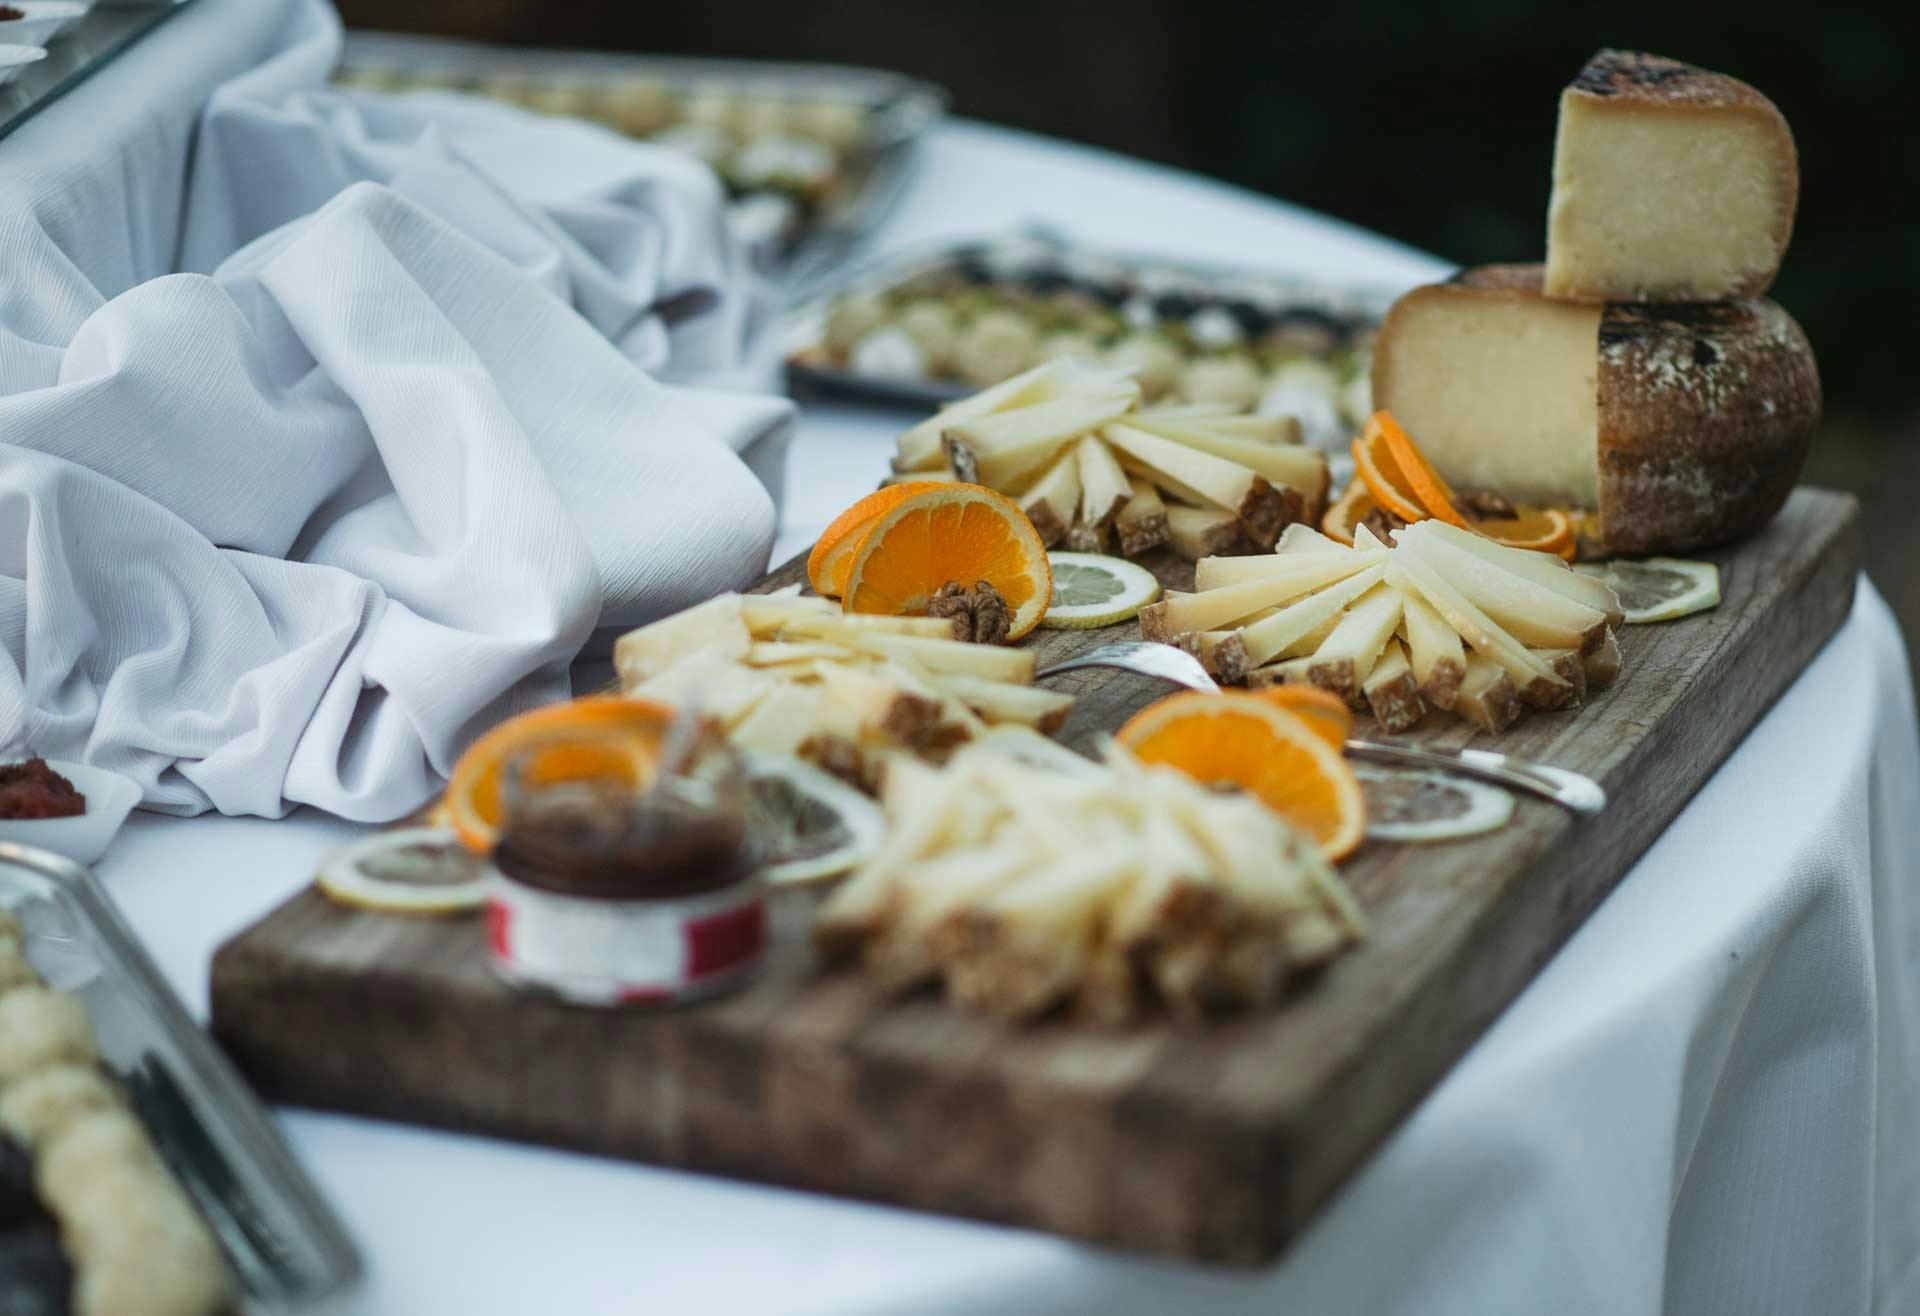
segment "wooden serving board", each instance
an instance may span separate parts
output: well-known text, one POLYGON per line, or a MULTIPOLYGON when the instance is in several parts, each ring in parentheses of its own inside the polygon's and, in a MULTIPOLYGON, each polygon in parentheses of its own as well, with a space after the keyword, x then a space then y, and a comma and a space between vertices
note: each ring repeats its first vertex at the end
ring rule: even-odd
MULTIPOLYGON (((1049 1230, 1110 1245, 1237 1265, 1268 1262, 1473 1041, 1660 833, 1848 615, 1860 562, 1854 500, 1803 488, 1764 534, 1722 554, 1722 606, 1681 622, 1625 630, 1623 677, 1576 712, 1532 715, 1496 741, 1501 749, 1592 774, 1613 797, 1603 816, 1579 823, 1552 805, 1523 799, 1511 827, 1492 835, 1435 847, 1368 844, 1343 870, 1373 919, 1372 938, 1274 1011, 1198 1027, 1156 1023, 1112 1033, 1058 1019, 1022 1028, 955 1011, 931 994, 886 1000, 854 972, 822 973, 805 935, 815 893, 791 890, 777 898, 771 964, 751 990, 701 1007, 661 1012, 604 1012, 546 1003, 509 992, 486 967, 479 918, 440 922, 353 912, 306 891, 233 939, 214 958, 211 1002, 216 1032, 268 1095, 286 1101, 540 1142, 1049 1230)), ((1108 670, 1067 676, 1081 699, 1064 736, 1084 742, 1166 691, 1149 681, 1108 670)), ((1134 632, 1131 624, 1100 632, 1039 632, 1043 662, 1134 632)), ((1467 743, 1465 725, 1435 716, 1410 737, 1436 746, 1467 743)), ((1190 585, 1190 565, 1158 564, 1169 586, 1190 585)), ((768 585, 798 577, 792 564, 768 585)))

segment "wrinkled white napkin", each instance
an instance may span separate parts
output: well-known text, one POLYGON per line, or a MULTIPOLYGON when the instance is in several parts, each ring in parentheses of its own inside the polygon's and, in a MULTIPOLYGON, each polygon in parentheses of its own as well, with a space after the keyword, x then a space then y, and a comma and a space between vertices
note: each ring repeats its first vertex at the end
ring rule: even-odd
MULTIPOLYGON (((655 616, 743 582, 764 568, 776 521, 772 499, 737 453, 777 460, 792 418, 787 402, 705 386, 751 380, 765 311, 727 234, 719 188, 701 168, 595 129, 450 97, 366 97, 321 89, 338 47, 337 23, 317 0, 295 0, 265 62, 216 90, 199 125, 175 254, 129 254, 70 213, 69 186, 117 195, 98 175, 152 142, 105 143, 82 171, 67 163, 26 190, 7 188, 8 143, 0 143, 0 240, 9 240, 9 277, 0 291, 0 741, 121 771, 140 781, 154 809, 278 815, 302 802, 360 820, 396 817, 427 798, 472 735, 503 713, 568 694, 568 663, 594 628, 655 616)), ((142 196, 121 188, 137 246, 142 196)))

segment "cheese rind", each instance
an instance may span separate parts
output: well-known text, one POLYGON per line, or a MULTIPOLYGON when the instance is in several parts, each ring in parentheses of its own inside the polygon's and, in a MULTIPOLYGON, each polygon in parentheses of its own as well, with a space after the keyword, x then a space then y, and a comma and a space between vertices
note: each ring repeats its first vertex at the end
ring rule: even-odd
POLYGON ((1786 120, 1768 98, 1736 79, 1652 55, 1602 50, 1562 94, 1549 207, 1545 291, 1554 298, 1595 302, 1716 300, 1757 296, 1772 284, 1791 234, 1798 196, 1798 155, 1786 120))
POLYGON ((1821 391, 1812 350, 1799 326, 1777 305, 1764 299, 1708 304, 1573 306, 1543 297, 1540 266, 1492 266, 1463 272, 1451 283, 1414 289, 1390 309, 1375 347, 1372 385, 1377 405, 1392 412, 1448 482, 1465 491, 1490 491, 1517 500, 1595 510, 1600 548, 1613 553, 1688 552, 1750 533, 1769 521, 1792 489, 1820 418, 1821 391))

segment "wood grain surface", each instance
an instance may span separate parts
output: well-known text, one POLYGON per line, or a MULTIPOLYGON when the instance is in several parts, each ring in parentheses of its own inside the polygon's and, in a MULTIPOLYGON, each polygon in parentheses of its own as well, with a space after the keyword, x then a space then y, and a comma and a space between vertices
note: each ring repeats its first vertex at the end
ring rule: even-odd
MULTIPOLYGON (((651 1012, 583 1010, 515 995, 489 972, 479 919, 425 920, 353 912, 306 891, 221 948, 212 967, 214 1029, 263 1090, 277 1100, 504 1136, 1048 1230, 1113 1246, 1244 1266, 1270 1261, 1582 922, 1847 617, 1859 568, 1856 503, 1848 496, 1801 488, 1764 533, 1722 554, 1722 606, 1680 622, 1625 629, 1623 677, 1575 712, 1536 713, 1488 744, 1593 775, 1611 792, 1610 809, 1585 823, 1528 798, 1502 833, 1433 847, 1368 844, 1343 870, 1374 921, 1372 938, 1272 1012, 1200 1026, 1157 1023, 1111 1033, 1057 1019, 1021 1028, 954 1011, 931 993, 887 1000, 855 973, 823 973, 813 961, 805 930, 816 894, 792 890, 777 897, 771 963, 750 990, 697 1008, 651 1012)), ((1084 671, 1058 679, 1081 697, 1063 737, 1081 745, 1166 690, 1115 671, 1084 671)), ((1130 623, 1101 632, 1039 632, 1042 663, 1136 631, 1130 623)), ((1437 714, 1405 738, 1438 745, 1468 744, 1472 730, 1437 714)), ((1189 564, 1157 563, 1169 585, 1191 585, 1189 564)))

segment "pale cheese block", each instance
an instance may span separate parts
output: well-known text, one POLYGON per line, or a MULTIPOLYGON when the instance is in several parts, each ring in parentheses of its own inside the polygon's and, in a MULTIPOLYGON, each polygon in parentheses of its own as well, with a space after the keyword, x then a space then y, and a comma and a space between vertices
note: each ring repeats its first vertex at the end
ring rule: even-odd
POLYGON ((1375 404, 1392 413, 1454 489, 1497 493, 1517 502, 1572 507, 1595 513, 1597 547, 1609 553, 1686 552, 1739 537, 1764 526, 1782 504, 1798 476, 1820 416, 1821 394, 1816 364, 1804 332, 1782 308, 1765 298, 1717 303, 1585 306, 1551 300, 1542 295, 1540 266, 1489 266, 1407 293, 1389 310, 1375 346, 1372 381, 1375 404))
POLYGON ((1652 301, 1707 301, 1757 296, 1771 285, 1790 238, 1798 197, 1798 156, 1787 122, 1772 102, 1744 82, 1657 56, 1603 49, 1562 93, 1549 208, 1545 291, 1552 297, 1593 302, 1652 301))

